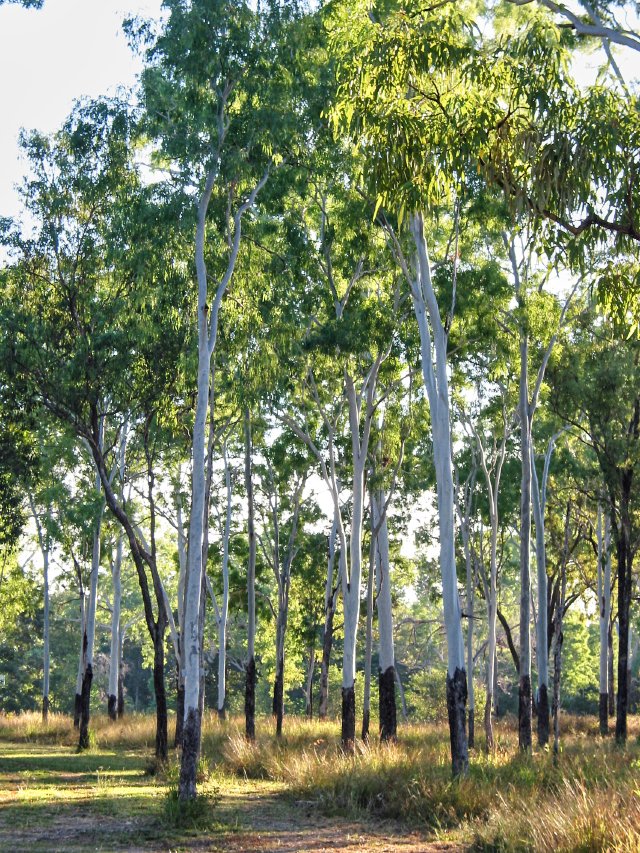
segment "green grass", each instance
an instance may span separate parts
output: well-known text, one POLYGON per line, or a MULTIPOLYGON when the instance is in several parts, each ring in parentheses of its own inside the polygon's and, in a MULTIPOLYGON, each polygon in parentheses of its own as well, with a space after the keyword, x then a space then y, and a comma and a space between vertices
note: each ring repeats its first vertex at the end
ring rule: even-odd
POLYGON ((262 802, 264 821, 304 828, 300 802, 311 812, 324 814, 338 832, 345 819, 369 827, 377 819, 394 822, 392 836, 403 828, 420 832, 421 837, 461 844, 461 848, 483 850, 640 851, 640 763, 639 720, 631 719, 628 747, 620 750, 611 739, 600 739, 595 719, 563 719, 563 747, 557 767, 548 751, 519 755, 514 720, 502 720, 497 726, 497 749, 489 756, 480 748, 473 752, 469 776, 456 782, 451 779, 447 728, 435 725, 403 726, 397 745, 359 744, 354 756, 342 754, 337 723, 286 719, 284 737, 276 739, 270 717, 258 720, 256 744, 245 742, 242 720, 219 721, 208 715, 203 726, 203 758, 198 775, 202 797, 193 807, 181 808, 176 796, 178 765, 175 756, 154 774, 150 770, 155 721, 149 717, 132 717, 114 724, 99 716, 93 721, 94 747, 81 754, 75 752, 76 734, 69 719, 55 716, 45 728, 34 715, 0 718, 0 849, 56 850, 189 848, 189 838, 206 838, 223 849, 231 831, 249 831, 262 802))

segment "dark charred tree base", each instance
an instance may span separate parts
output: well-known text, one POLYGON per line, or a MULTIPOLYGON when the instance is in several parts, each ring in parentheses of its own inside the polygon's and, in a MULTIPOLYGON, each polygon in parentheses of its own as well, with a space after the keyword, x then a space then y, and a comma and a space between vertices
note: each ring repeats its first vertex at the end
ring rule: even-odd
POLYGON ((362 730, 361 735, 363 742, 368 743, 369 739, 370 719, 370 712, 366 709, 363 713, 362 730))
POLYGON ((201 720, 198 708, 190 708, 184 723, 182 737, 182 753, 178 792, 179 799, 183 801, 191 800, 196 797, 196 776, 200 742, 200 736, 201 720))
POLYGON ((92 668, 91 664, 87 664, 83 678, 82 685, 82 691, 80 697, 80 715, 79 734, 78 751, 89 748, 90 698, 92 679, 92 668))
POLYGON ((284 708, 284 684, 283 673, 279 670, 274 681, 273 702, 272 707, 274 716, 276 720, 276 735, 281 738, 282 731, 284 708))
POLYGON ((82 701, 82 697, 80 693, 76 693, 74 703, 74 718, 73 720, 74 728, 78 729, 80 724, 82 701))
POLYGON ((466 714, 467 686, 466 671, 457 667, 452 678, 447 673, 446 686, 447 705, 449 722, 452 764, 452 772, 454 777, 467 775, 469 766, 468 745, 466 727, 466 714))
POLYGON ((155 753, 156 761, 165 762, 168 756, 168 720, 164 673, 164 632, 161 631, 154 644, 154 665, 153 676, 156 705, 156 730, 155 753))
POLYGON ((222 721, 226 720, 226 710, 224 706, 222 708, 218 708, 217 711, 217 715, 219 720, 222 721))
POLYGON ((608 693, 601 693, 599 696, 599 723, 601 736, 607 736, 609 733, 609 725, 608 702, 609 698, 608 693))
POLYGON ((247 740, 251 741, 255 741, 255 701, 256 671, 255 658, 251 656, 246 668, 245 695, 245 735, 247 740))
POLYGON ((341 743, 344 750, 352 753, 355 749, 355 685, 348 688, 342 688, 342 716, 341 743))
POLYGON ((538 692, 538 708, 537 727, 538 745, 543 748, 548 744, 550 735, 550 723, 549 708, 548 693, 546 685, 540 685, 538 692))
POLYGON ((120 672, 118 680, 118 688, 117 711, 117 715, 120 720, 124 715, 124 686, 122 672, 120 672))
POLYGON ((381 741, 395 741, 397 737, 397 721, 395 688, 395 668, 392 666, 386 669, 385 672, 379 672, 379 705, 380 737, 381 741))
POLYGON ((468 749, 475 749, 475 714, 474 709, 469 709, 468 714, 468 749))
POLYGON ((108 716, 111 721, 117 721, 117 697, 111 693, 108 697, 108 716))
POLYGON ((531 680, 529 675, 521 675, 519 682, 519 712, 518 716, 519 748, 523 751, 530 751, 532 746, 532 707, 531 680))
POLYGON ((174 741, 174 748, 178 748, 182 746, 184 719, 184 706, 185 698, 184 685, 178 687, 176 693, 176 723, 174 741))
POLYGON ((48 696, 43 696, 42 707, 42 718, 44 723, 48 722, 48 718, 50 707, 50 702, 48 696))

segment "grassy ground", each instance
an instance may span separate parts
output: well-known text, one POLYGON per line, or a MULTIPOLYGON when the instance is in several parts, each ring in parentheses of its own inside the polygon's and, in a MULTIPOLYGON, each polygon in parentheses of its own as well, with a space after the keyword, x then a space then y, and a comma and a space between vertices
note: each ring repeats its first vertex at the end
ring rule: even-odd
POLYGON ((564 719, 563 750, 557 767, 544 750, 529 757, 518 755, 513 720, 498 723, 497 749, 491 757, 474 751, 468 779, 451 782, 446 726, 403 727, 398 746, 361 745, 353 757, 342 755, 337 724, 286 720, 286 735, 279 741, 273 736, 271 720, 259 721, 256 745, 246 744, 239 721, 205 721, 200 786, 204 799, 190 815, 179 813, 171 796, 178 775, 175 759, 157 772, 150 760, 154 735, 152 718, 132 717, 111 725, 104 717, 94 719, 92 749, 80 755, 75 752, 76 737, 69 718, 54 716, 45 728, 35 714, 0 718, 0 850, 155 850, 308 851, 339 850, 404 851, 459 850, 640 851, 640 752, 638 720, 631 721, 629 743, 623 751, 597 735, 595 719, 564 719))

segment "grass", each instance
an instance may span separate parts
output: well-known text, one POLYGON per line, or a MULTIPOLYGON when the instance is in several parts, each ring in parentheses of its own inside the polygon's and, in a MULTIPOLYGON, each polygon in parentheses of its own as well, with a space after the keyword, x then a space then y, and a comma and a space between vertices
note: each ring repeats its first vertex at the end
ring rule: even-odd
POLYGON ((403 726, 398 745, 360 744, 354 755, 344 755, 339 745, 339 725, 287 718, 284 738, 275 738, 271 719, 258 719, 256 744, 245 741, 242 720, 205 719, 199 783, 203 796, 191 809, 180 808, 176 797, 177 763, 175 758, 155 776, 148 773, 154 738, 154 718, 132 716, 114 724, 99 715, 93 719, 94 745, 87 753, 75 754, 76 734, 69 719, 54 714, 45 728, 36 714, 13 717, 0 715, 0 849, 50 849, 48 830, 63 839, 59 849, 116 849, 134 844, 152 850, 159 839, 178 847, 195 835, 221 839, 238 823, 237 809, 252 791, 246 821, 250 821, 256 796, 276 798, 284 821, 300 825, 300 804, 340 826, 345 819, 370 825, 372 818, 394 821, 394 826, 417 830, 427 838, 455 843, 466 849, 516 851, 640 851, 640 759, 639 720, 631 718, 628 746, 623 749, 597 735, 597 720, 565 718, 558 767, 548 751, 536 751, 530 756, 518 754, 514 720, 503 720, 497 726, 497 749, 490 755, 474 750, 468 778, 451 781, 448 732, 442 725, 403 726), (65 832, 73 832, 73 845, 65 841, 65 832), (100 846, 108 836, 109 847, 100 846))

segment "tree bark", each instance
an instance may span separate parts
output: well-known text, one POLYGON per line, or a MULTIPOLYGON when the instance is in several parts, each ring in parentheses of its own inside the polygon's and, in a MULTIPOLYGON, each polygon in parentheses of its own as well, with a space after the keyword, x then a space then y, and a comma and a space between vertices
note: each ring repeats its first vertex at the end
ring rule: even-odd
POLYGON ((379 647, 378 651, 379 665, 379 715, 380 737, 382 741, 395 741, 397 736, 397 718, 395 692, 395 653, 393 631, 393 621, 390 570, 390 555, 385 492, 377 489, 372 496, 372 518, 374 530, 376 597, 378 616, 379 647))
POLYGON ((605 518, 604 538, 602 528, 602 508, 598 504, 597 536, 598 542, 598 588, 600 643, 599 670, 599 718, 600 734, 605 737, 608 733, 608 696, 609 692, 608 675, 608 634, 610 623, 611 562, 610 557, 610 523, 608 513, 605 518))
POLYGON ((617 541, 618 585, 618 623, 619 627, 618 644, 618 685, 616 709, 616 724, 615 735, 617 743, 626 743, 629 690, 628 675, 628 662, 630 619, 630 606, 632 590, 632 563, 633 555, 631 543, 631 513, 630 506, 631 498, 632 468, 626 468, 621 471, 621 484, 620 517, 618 523, 614 525, 617 541))
POLYGON ((323 634, 323 644, 321 662, 320 693, 319 702, 319 719, 325 719, 328 711, 328 677, 333 637, 333 621, 335 612, 338 587, 333 588, 333 578, 336 549, 337 523, 334 512, 334 518, 328 544, 327 578, 325 589, 325 622, 323 634))
POLYGON ((247 576, 248 621, 247 657, 245 691, 245 732, 247 740, 251 741, 255 740, 255 692, 256 680, 255 647, 256 618, 255 609, 255 570, 256 560, 255 513, 253 489, 251 423, 249 410, 246 406, 244 413, 245 467, 245 486, 247 495, 248 521, 249 558, 247 576))
POLYGON ((406 270, 412 293, 412 300, 420 335, 423 377, 428 398, 432 422, 433 452, 436 475, 440 546, 440 563, 442 580, 445 630, 447 641, 447 695, 453 776, 457 776, 468 772, 468 745, 466 733, 466 706, 467 692, 461 612, 458 596, 455 558, 454 493, 451 452, 451 437, 447 367, 447 335, 443 326, 432 280, 422 214, 414 214, 411 218, 411 229, 418 261, 418 281, 414 282, 406 270))
POLYGON ((553 753, 554 757, 555 764, 559 753, 559 723, 560 701, 560 691, 562 660, 563 632, 563 617, 565 608, 567 577, 567 566, 569 555, 569 537, 571 501, 569 501, 566 508, 563 551, 561 565, 561 586, 560 599, 556 614, 554 637, 554 672, 553 695, 554 739, 553 753))

